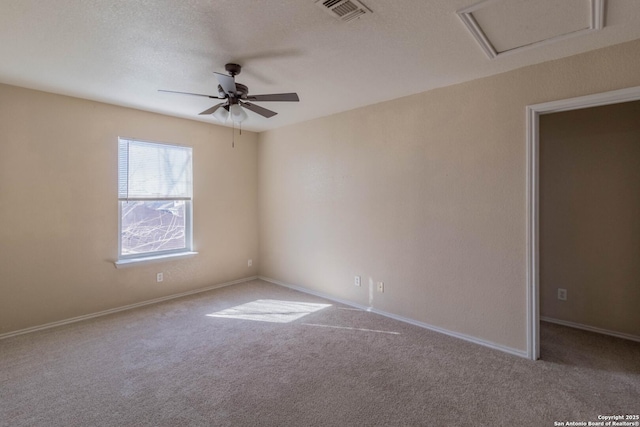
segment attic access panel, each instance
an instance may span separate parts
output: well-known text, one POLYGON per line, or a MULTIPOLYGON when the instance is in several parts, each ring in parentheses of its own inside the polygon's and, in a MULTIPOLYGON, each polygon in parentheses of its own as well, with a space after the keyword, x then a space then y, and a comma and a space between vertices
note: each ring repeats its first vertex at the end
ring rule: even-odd
POLYGON ((490 59, 531 48, 549 44, 567 38, 583 35, 602 29, 604 25, 604 0, 489 0, 484 0, 456 13, 464 23, 490 59))

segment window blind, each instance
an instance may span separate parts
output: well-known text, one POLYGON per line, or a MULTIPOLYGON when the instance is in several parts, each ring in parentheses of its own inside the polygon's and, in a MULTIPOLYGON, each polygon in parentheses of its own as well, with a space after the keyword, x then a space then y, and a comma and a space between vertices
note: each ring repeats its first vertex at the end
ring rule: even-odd
POLYGON ((192 200, 192 148, 188 147, 154 143, 120 138, 118 157, 119 162, 118 171, 118 199, 124 201, 169 199, 174 200, 192 200))

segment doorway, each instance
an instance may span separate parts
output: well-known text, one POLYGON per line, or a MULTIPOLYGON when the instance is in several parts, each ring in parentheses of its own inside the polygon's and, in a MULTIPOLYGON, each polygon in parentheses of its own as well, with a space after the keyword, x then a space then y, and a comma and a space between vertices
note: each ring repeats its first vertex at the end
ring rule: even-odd
POLYGON ((530 359, 537 360, 540 356, 540 194, 540 115, 608 105, 640 100, 640 87, 634 87, 610 92, 528 106, 526 110, 527 114, 527 300, 527 354, 530 359))

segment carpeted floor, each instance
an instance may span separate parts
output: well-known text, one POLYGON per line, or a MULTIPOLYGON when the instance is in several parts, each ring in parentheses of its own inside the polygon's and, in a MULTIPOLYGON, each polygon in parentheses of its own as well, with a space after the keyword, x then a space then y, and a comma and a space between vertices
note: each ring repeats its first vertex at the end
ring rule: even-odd
POLYGON ((598 421, 598 415, 640 414, 640 344, 545 323, 542 327, 542 361, 533 362, 407 324, 260 281, 254 281, 180 299, 0 341, 0 426, 553 426, 555 421, 598 421))

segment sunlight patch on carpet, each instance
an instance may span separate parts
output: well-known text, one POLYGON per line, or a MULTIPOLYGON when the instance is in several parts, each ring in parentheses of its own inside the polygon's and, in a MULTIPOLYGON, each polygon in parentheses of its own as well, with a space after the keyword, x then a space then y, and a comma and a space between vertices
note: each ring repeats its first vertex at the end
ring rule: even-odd
POLYGON ((307 315, 331 306, 331 304, 324 304, 274 300, 257 300, 240 305, 207 315, 207 316, 212 317, 237 319, 279 323, 287 323, 301 318, 307 315))

